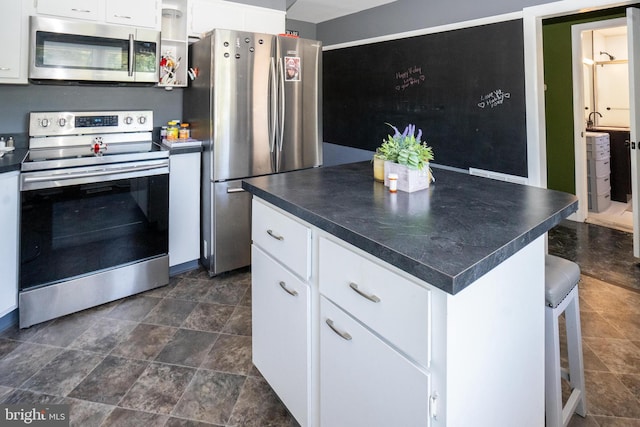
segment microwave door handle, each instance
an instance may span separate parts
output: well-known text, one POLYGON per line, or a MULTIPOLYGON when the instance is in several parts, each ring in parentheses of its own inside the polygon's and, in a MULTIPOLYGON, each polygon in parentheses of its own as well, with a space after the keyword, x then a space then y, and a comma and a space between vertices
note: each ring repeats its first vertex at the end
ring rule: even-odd
POLYGON ((129 48, 128 63, 129 61, 128 68, 128 76, 133 76, 134 70, 134 64, 135 54, 134 50, 135 46, 134 39, 134 34, 129 34, 129 48))

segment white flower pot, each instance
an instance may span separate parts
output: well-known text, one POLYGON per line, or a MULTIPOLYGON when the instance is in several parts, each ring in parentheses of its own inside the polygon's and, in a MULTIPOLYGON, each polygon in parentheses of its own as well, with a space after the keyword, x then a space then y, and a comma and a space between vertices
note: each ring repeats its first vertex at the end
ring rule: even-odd
POLYGON ((389 173, 396 173, 398 176, 398 190, 406 192, 412 192, 428 188, 432 179, 428 164, 421 170, 415 169, 411 169, 404 165, 388 161, 385 161, 384 168, 384 185, 389 187, 389 182, 388 177, 389 173))

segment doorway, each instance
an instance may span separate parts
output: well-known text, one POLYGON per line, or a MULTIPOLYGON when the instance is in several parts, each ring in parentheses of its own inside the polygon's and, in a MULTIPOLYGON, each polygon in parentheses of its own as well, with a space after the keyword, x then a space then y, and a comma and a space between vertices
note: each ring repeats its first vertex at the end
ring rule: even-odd
POLYGON ((633 233, 631 169, 629 150, 630 130, 627 25, 626 18, 617 18, 572 25, 572 55, 574 91, 573 95, 574 115, 575 175, 576 194, 580 200, 580 207, 576 215, 577 220, 633 233))

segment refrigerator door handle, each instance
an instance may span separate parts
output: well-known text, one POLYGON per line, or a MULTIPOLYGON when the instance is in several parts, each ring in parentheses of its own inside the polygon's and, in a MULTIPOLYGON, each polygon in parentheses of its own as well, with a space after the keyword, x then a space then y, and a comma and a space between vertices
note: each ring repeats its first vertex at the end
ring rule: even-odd
MULTIPOLYGON (((282 151, 283 142, 285 130, 285 118, 286 114, 285 107, 285 97, 284 74, 284 59, 280 58, 278 61, 278 78, 279 76, 278 87, 279 92, 278 95, 278 99, 280 104, 278 114, 280 121, 278 136, 278 150, 282 151)), ((278 163, 278 169, 280 166, 278 163)))
POLYGON ((269 95, 270 97, 268 105, 269 135, 270 152, 273 153, 275 148, 277 135, 276 126, 277 128, 277 99, 278 95, 277 86, 278 88, 275 58, 271 57, 270 60, 269 85, 269 95))

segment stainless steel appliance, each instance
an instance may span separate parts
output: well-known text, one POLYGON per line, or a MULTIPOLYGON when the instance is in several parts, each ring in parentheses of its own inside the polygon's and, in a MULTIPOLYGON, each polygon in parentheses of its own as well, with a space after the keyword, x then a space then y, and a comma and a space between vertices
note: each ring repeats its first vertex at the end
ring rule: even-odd
POLYGON ((250 196, 240 188, 243 178, 319 166, 322 162, 321 84, 322 54, 321 42, 296 38, 216 29, 192 45, 190 57, 193 73, 197 76, 185 93, 183 115, 192 126, 192 136, 204 142, 202 200, 202 220, 203 242, 201 262, 214 275, 250 264, 250 196))
POLYGON ((152 141, 153 115, 151 111, 107 111, 103 112, 35 112, 30 114, 29 138, 29 152, 21 166, 20 189, 21 194, 19 299, 19 321, 22 328, 160 286, 168 284, 168 180, 169 164, 168 151, 152 141))
POLYGON ((30 43, 29 78, 33 81, 86 81, 107 82, 158 83, 158 71, 160 40, 160 31, 96 23, 84 21, 71 21, 55 18, 30 16, 30 43))

